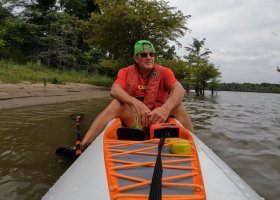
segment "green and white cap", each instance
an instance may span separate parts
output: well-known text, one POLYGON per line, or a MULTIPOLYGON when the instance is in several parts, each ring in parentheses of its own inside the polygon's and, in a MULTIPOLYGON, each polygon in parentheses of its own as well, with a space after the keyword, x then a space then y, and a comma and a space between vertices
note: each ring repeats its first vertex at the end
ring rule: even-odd
POLYGON ((145 50, 155 51, 155 49, 153 45, 150 41, 146 40, 140 40, 136 42, 134 46, 134 55, 136 55, 141 52, 145 50))

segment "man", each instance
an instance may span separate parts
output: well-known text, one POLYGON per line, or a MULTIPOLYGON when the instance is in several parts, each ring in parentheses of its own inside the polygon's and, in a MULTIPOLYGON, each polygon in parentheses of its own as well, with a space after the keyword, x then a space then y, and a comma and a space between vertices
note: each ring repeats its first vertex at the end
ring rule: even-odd
POLYGON ((152 43, 146 40, 141 40, 136 42, 134 48, 134 54, 133 58, 136 64, 123 68, 118 72, 118 76, 111 89, 111 95, 114 99, 94 121, 86 134, 82 142, 82 146, 89 145, 101 132, 109 121, 115 118, 120 117, 122 121, 127 127, 144 128, 148 127, 152 124, 166 122, 169 116, 173 116, 181 122, 183 126, 191 131, 193 131, 191 120, 184 107, 182 101, 185 91, 183 87, 174 76, 173 72, 168 68, 163 67, 155 63, 155 49, 152 43))

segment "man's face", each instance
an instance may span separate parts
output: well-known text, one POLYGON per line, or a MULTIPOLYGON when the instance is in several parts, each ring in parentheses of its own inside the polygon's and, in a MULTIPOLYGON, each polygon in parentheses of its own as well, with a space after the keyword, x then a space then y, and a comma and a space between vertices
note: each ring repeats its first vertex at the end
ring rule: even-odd
POLYGON ((154 65, 155 57, 155 53, 151 51, 145 50, 141 52, 135 56, 134 57, 135 62, 138 64, 141 69, 146 70, 152 69, 154 65))

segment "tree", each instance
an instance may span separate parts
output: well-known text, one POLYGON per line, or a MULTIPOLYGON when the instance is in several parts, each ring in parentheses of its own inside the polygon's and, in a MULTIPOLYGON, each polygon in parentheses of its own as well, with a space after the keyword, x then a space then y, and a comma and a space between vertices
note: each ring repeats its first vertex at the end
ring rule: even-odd
POLYGON ((20 61, 25 57, 21 55, 20 49, 23 44, 22 33, 24 29, 23 23, 17 18, 12 15, 11 10, 11 9, 4 7, 2 3, 0 3, 0 58, 7 59, 11 59, 15 60, 20 61))
POLYGON ((204 44, 205 46, 205 40, 207 39, 203 38, 200 42, 198 39, 194 38, 193 39, 193 43, 189 45, 191 46, 189 47, 185 47, 185 49, 190 53, 187 55, 183 57, 194 67, 198 66, 198 68, 200 64, 208 61, 209 57, 209 56, 212 52, 209 49, 205 48, 204 47, 204 52, 203 49, 204 44))
POLYGON ((192 43, 189 47, 185 47, 185 48, 189 53, 183 57, 188 61, 188 63, 191 68, 192 76, 192 82, 194 85, 195 91, 198 96, 201 95, 203 96, 209 80, 216 80, 216 78, 221 74, 218 70, 214 65, 209 63, 209 56, 212 52, 208 49, 203 47, 205 43, 205 38, 200 41, 198 39, 194 38, 192 43))
POLYGON ((157 62, 163 66, 165 66, 169 68, 173 71, 175 76, 180 82, 186 90, 188 92, 190 89, 191 71, 191 70, 187 63, 184 61, 177 59, 168 59, 170 60, 164 59, 158 59, 157 62))
POLYGON ((51 23, 55 22, 56 18, 55 14, 57 8, 55 0, 45 0, 27 1, 23 1, 19 0, 14 2, 15 5, 12 7, 20 6, 23 8, 21 13, 19 14, 19 18, 23 24, 22 36, 23 44, 19 49, 20 49, 22 53, 28 61, 40 61, 49 65, 51 59, 49 54, 47 53, 50 48, 49 33, 51 28, 51 23))
POLYGON ((273 93, 280 93, 280 85, 278 84, 263 83, 259 84, 249 83, 220 83, 219 86, 219 90, 224 91, 231 91, 250 92, 256 92, 273 93))
POLYGON ((170 46, 172 47, 167 47, 167 49, 165 50, 161 50, 161 48, 158 52, 157 50, 157 53, 159 56, 157 57, 161 57, 167 60, 178 59, 179 59, 179 55, 178 57, 175 50, 175 45, 170 46))
POLYGON ((156 47, 158 52, 166 52, 170 50, 169 41, 173 41, 179 44, 177 40, 178 37, 183 36, 188 29, 185 25, 187 20, 191 16, 184 16, 181 11, 174 11, 174 8, 168 6, 166 1, 129 0, 113 1, 102 0, 96 1, 100 7, 101 13, 92 13, 90 20, 84 22, 84 28, 87 35, 87 40, 88 44, 95 46, 107 52, 108 58, 119 60, 117 59, 128 61, 126 62, 131 62, 132 50, 135 42, 140 39, 146 39, 151 40, 156 47))
POLYGON ((98 5, 95 0, 60 0, 60 6, 62 10, 63 10, 70 15, 78 17, 80 19, 86 19, 90 18, 90 14, 93 12, 101 13, 98 5))
MULTIPOLYGON (((10 12, 5 8, 4 8, 2 3, 0 1, 0 51, 4 49, 6 44, 5 38, 6 30, 5 31, 6 27, 6 19, 11 16, 10 12)), ((2 52, 1 54, 3 54, 2 52)))
POLYGON ((48 12, 48 17, 55 19, 49 22, 47 31, 45 33, 42 39, 44 41, 45 47, 41 51, 37 53, 38 58, 48 65, 60 69, 68 68, 72 69, 76 69, 77 65, 77 56, 81 54, 80 50, 77 46, 77 39, 79 32, 76 23, 76 19, 66 13, 52 12, 48 12))
POLYGON ((208 73, 207 71, 208 76, 209 77, 207 77, 210 82, 206 82, 205 89, 207 85, 208 87, 211 91, 211 95, 213 96, 214 95, 214 91, 218 89, 220 81, 219 76, 220 78, 221 73, 219 71, 213 64, 209 64, 208 69, 208 73))
POLYGON ((75 69, 84 61, 83 48, 80 29, 78 25, 78 21, 77 17, 69 15, 69 14, 60 10, 61 6, 58 5, 55 0, 50 1, 46 0, 39 0, 35 1, 30 1, 24 4, 25 8, 22 13, 22 20, 25 25, 25 31, 22 37, 24 38, 24 49, 21 50, 26 54, 26 59, 33 61, 39 61, 50 67, 61 69, 68 68, 75 69))
POLYGON ((85 43, 81 29, 79 19, 85 20, 90 17, 91 12, 101 12, 94 0, 36 0, 32 1, 20 0, 4 0, 5 3, 0 2, 0 56, 6 58, 16 60, 14 55, 21 55, 22 61, 38 61, 43 63, 50 67, 59 68, 69 68, 82 69, 88 71, 94 71, 91 65, 99 60, 105 54, 96 47, 91 47, 85 43))

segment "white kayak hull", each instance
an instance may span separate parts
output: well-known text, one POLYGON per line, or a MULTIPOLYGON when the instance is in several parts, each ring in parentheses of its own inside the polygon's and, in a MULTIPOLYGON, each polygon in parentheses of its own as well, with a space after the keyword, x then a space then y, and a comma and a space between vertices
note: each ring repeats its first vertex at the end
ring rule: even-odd
MULTIPOLYGON (((104 164, 103 140, 104 130, 86 150, 69 168, 49 190, 42 199, 45 200, 103 200, 109 200, 110 197, 104 164)), ((210 149, 198 138, 193 135, 198 153, 203 177, 207 200, 264 200, 246 183, 210 149)), ((105 129, 114 122, 110 121, 105 129)))

